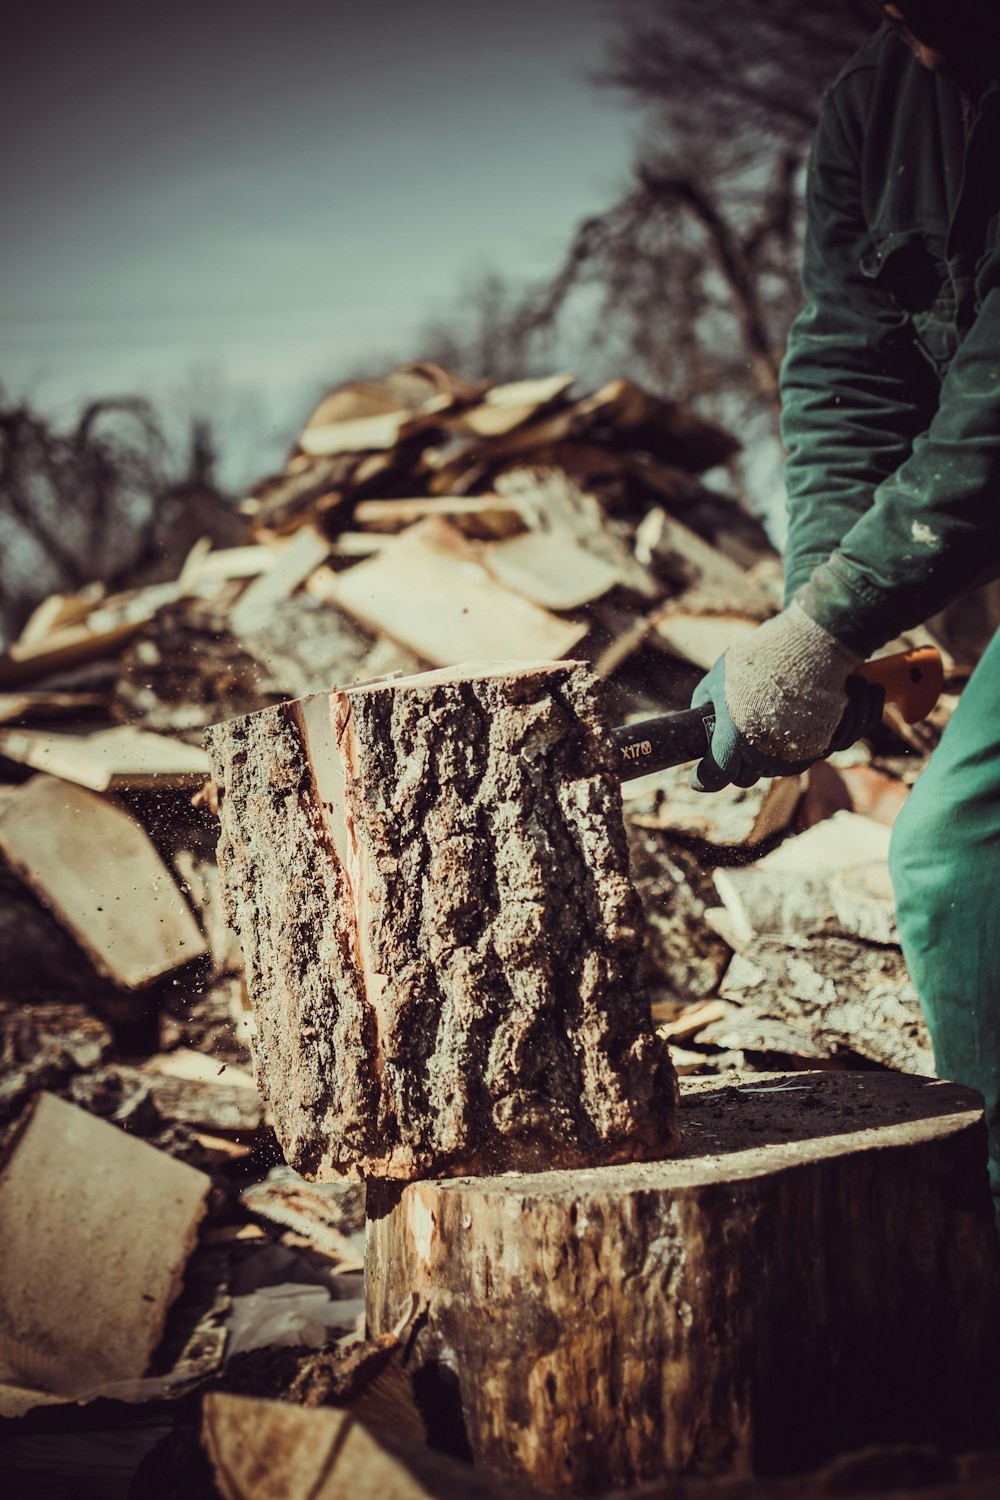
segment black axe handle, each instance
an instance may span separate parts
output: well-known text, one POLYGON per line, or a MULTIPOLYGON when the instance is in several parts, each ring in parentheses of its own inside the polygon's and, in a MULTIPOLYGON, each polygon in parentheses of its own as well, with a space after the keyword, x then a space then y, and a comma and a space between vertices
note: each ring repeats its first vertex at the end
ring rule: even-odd
MULTIPOLYGON (((662 714, 633 724, 613 728, 611 737, 617 752, 615 764, 619 780, 626 781, 669 767, 700 759, 710 746, 716 717, 711 706, 662 714)), ((930 712, 940 695, 943 681, 943 666, 940 653, 931 646, 870 660, 858 669, 856 674, 885 688, 886 701, 895 704, 908 724, 915 723, 930 712)))

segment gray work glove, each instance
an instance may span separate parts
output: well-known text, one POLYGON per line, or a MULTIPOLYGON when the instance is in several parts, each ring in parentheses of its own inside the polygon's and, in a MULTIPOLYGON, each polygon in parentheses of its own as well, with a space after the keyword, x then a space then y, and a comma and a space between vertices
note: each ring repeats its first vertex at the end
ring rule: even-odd
POLYGON ((884 690, 852 675, 862 659, 817 624, 796 601, 787 610, 765 623, 722 656, 696 688, 691 701, 693 708, 711 704, 716 717, 709 750, 694 772, 693 784, 701 790, 713 791, 729 784, 751 786, 762 776, 796 774, 833 750, 844 748, 872 729, 882 714, 884 690))

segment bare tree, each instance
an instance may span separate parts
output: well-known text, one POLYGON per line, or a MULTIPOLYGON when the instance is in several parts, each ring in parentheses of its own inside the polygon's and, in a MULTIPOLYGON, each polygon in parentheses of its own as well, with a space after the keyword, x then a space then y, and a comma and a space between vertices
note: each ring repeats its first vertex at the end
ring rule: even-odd
POLYGON ((598 82, 620 93, 643 114, 644 128, 627 189, 606 211, 580 224, 556 278, 521 309, 520 336, 558 324, 581 289, 597 292, 601 336, 623 338, 639 374, 670 395, 690 399, 734 393, 752 409, 776 411, 778 369, 789 323, 797 307, 803 171, 823 88, 878 20, 872 0, 827 0, 820 6, 798 0, 620 0, 621 19, 598 82))
POLYGON ((0 400, 0 581, 7 629, 49 589, 75 589, 92 580, 112 582, 140 556, 152 525, 155 496, 162 483, 163 450, 159 430, 145 401, 108 400, 89 403, 70 432, 60 433, 25 404, 7 405, 0 400))
POLYGON ((0 392, 0 637, 13 633, 38 601, 51 592, 75 591, 88 584, 103 584, 111 590, 174 575, 186 551, 202 533, 227 542, 242 536, 243 524, 213 483, 214 445, 210 423, 192 421, 186 473, 174 479, 162 430, 148 402, 135 398, 90 402, 72 428, 63 432, 26 404, 5 402, 0 392))

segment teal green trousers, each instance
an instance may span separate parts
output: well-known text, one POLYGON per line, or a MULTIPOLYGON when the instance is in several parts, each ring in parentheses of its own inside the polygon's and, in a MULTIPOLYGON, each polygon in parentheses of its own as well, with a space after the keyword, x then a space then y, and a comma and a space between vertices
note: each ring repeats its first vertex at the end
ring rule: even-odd
POLYGON ((938 1076, 973 1087, 983 1095, 989 1136, 990 1180, 1000 1225, 1000 632, 976 668, 928 766, 918 780, 893 829, 890 857, 902 949, 932 1035, 938 1076))

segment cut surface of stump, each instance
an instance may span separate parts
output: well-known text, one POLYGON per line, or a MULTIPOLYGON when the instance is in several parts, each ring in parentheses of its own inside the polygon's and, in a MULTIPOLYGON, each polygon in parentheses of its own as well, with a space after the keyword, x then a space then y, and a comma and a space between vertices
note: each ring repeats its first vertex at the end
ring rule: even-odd
POLYGON ((219 857, 230 917, 241 936, 256 1027, 258 1070, 287 1160, 306 1176, 363 1175, 398 1179, 658 1158, 676 1149, 676 1081, 666 1046, 651 1029, 649 999, 640 980, 641 912, 630 878, 620 799, 593 677, 578 663, 502 663, 453 668, 313 696, 215 727, 206 739, 222 796, 219 857))
POLYGON ((979 1095, 955 1085, 887 1074, 815 1072, 684 1082, 681 1155, 673 1160, 584 1170, 418 1182, 394 1193, 385 1183, 370 1185, 366 1276, 369 1332, 385 1331, 414 1294, 422 1308, 408 1366, 415 1383, 450 1404, 458 1436, 481 1465, 546 1490, 594 1493, 681 1473, 795 1473, 868 1444, 927 1443, 958 1451, 996 1443, 999 1253, 986 1174, 985 1130, 979 1095))

